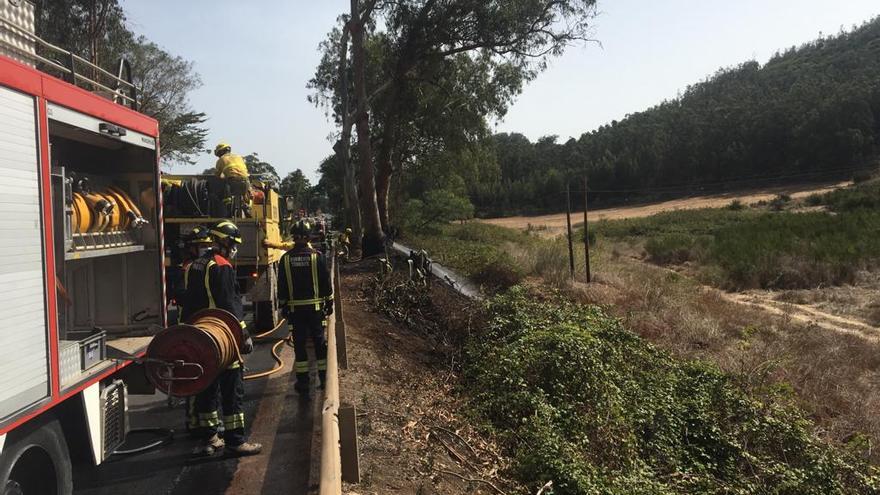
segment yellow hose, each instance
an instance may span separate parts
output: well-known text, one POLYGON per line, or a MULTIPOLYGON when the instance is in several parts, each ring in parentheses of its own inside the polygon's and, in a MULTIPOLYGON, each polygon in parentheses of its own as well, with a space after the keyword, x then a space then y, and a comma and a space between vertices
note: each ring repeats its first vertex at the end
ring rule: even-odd
POLYGON ((275 366, 269 370, 255 373, 244 376, 244 380, 249 380, 263 378, 282 371, 285 365, 278 351, 279 347, 291 338, 289 337, 283 339, 279 339, 272 347, 271 351, 273 358, 276 362, 275 366))
MULTIPOLYGON (((266 377, 279 372, 284 368, 284 363, 278 351, 279 347, 286 341, 291 338, 289 337, 280 339, 272 346, 271 350, 272 356, 276 363, 272 369, 243 376, 245 380, 251 380, 266 377)), ((254 335, 252 338, 256 340, 265 338, 272 334, 281 328, 286 322, 283 318, 276 327, 260 334, 254 335)))
POLYGON ((286 321, 283 318, 276 327, 263 333, 255 335, 252 338, 256 340, 264 338, 272 334, 278 330, 283 326, 286 321))
POLYGON ((231 330, 222 319, 211 316, 202 316, 191 324, 198 328, 210 336, 213 340, 216 346, 218 360, 222 368, 226 368, 236 362, 243 362, 234 335, 231 330))

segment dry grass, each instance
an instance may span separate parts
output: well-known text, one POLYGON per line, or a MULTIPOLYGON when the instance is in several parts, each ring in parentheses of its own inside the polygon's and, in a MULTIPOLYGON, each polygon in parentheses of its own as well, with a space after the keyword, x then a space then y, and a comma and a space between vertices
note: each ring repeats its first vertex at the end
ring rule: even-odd
MULTIPOLYGON (((708 290, 685 276, 619 255, 631 248, 624 246, 607 247, 594 254, 596 284, 573 284, 569 293, 583 302, 606 305, 623 319, 629 328, 655 344, 681 357, 711 361, 738 377, 757 394, 775 394, 793 391, 792 397, 814 418, 826 438, 834 443, 848 444, 875 462, 880 461, 880 453, 872 448, 873 441, 880 440, 880 419, 876 414, 880 401, 880 343, 857 335, 836 333, 814 327, 807 327, 731 301, 715 290, 708 290)), ((783 298, 796 302, 806 296, 793 292, 783 298)))

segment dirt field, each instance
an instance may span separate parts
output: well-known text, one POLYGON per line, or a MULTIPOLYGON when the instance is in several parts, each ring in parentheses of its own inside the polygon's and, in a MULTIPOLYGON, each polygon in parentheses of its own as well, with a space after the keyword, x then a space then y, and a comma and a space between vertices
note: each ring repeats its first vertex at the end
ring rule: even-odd
MULTIPOLYGON (((499 477, 506 463, 497 453, 490 440, 475 432, 462 415, 463 405, 455 390, 457 378, 442 344, 389 319, 373 310, 370 298, 363 291, 375 271, 375 261, 369 261, 342 266, 342 296, 345 307, 346 334, 349 368, 341 372, 341 401, 357 407, 360 450, 361 484, 344 486, 346 495, 393 494, 440 495, 518 493, 517 488, 499 477)), ((436 294, 446 288, 438 284, 431 292, 435 302, 450 299, 449 294, 436 294)))
MULTIPOLYGON (((779 187, 677 199, 658 203, 635 206, 628 206, 595 210, 589 212, 589 221, 607 219, 611 220, 644 217, 667 211, 676 210, 724 207, 735 200, 748 204, 764 201, 768 201, 781 194, 788 194, 794 199, 805 197, 815 193, 824 193, 850 184, 850 182, 836 182, 832 183, 779 187)), ((477 220, 505 227, 525 230, 530 226, 541 231, 544 235, 551 237, 563 232, 566 227, 566 217, 565 213, 526 217, 520 216, 477 220)), ((583 210, 572 214, 572 223, 582 223, 583 210)))

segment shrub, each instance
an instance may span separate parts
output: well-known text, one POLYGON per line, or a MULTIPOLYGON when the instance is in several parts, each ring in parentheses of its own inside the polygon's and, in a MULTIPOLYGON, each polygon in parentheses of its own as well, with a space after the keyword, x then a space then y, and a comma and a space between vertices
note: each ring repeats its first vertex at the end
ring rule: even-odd
POLYGON ((880 181, 874 181, 863 183, 856 186, 837 190, 828 193, 824 196, 824 200, 831 210, 838 212, 852 211, 860 209, 876 209, 880 208, 880 181))
POLYGON ((810 206, 818 206, 823 204, 824 200, 823 196, 817 193, 813 193, 806 197, 804 201, 805 205, 810 206))
POLYGON ((474 411, 490 425, 514 459, 514 473, 523 482, 537 487, 552 478, 556 495, 647 493, 772 493, 783 494, 874 493, 880 483, 876 470, 846 453, 825 445, 815 437, 811 423, 794 406, 767 397, 760 403, 712 365, 677 361, 623 329, 620 323, 596 306, 575 306, 553 291, 531 292, 519 286, 486 302, 485 321, 473 328, 465 352, 464 377, 474 411))
POLYGON ((469 278, 477 284, 491 291, 498 291, 507 289, 521 282, 525 275, 522 270, 511 261, 509 257, 501 257, 488 262, 471 273, 469 278))
POLYGON ((745 209, 746 206, 739 200, 733 200, 732 202, 727 205, 727 209, 733 211, 739 211, 745 209))
POLYGON ((780 211, 784 210, 785 206, 791 201, 791 197, 786 194, 780 194, 773 199, 769 203, 770 208, 774 211, 780 211))
POLYGON ((674 233, 650 238, 645 245, 645 249, 649 254, 651 261, 660 264, 679 264, 697 259, 699 247, 704 239, 691 235, 674 233))

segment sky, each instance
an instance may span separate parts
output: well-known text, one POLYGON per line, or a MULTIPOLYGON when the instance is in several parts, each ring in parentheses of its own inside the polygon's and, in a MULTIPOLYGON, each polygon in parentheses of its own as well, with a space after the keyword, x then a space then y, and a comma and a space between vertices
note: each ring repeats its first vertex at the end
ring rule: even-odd
MULTIPOLYGON (((875 0, 742 0, 735 2, 727 0, 600 0, 593 36, 598 41, 570 47, 564 55, 552 60, 547 70, 524 90, 503 120, 494 124, 497 132, 519 132, 534 140, 546 135, 559 135, 561 142, 676 96, 689 85, 703 80, 720 68, 752 60, 764 62, 777 51, 855 26, 880 14, 880 3, 875 0)), ((235 153, 255 153, 274 166, 282 177, 299 167, 315 183, 319 162, 332 152, 330 137, 336 129, 323 110, 305 100, 310 93, 306 86, 320 58, 318 45, 348 6, 349 0, 121 0, 132 30, 151 39, 170 52, 192 61, 204 84, 190 96, 193 109, 207 113, 210 147, 220 140, 230 141, 235 153)), ((196 173, 213 165, 214 157, 206 152, 195 166, 173 167, 174 172, 196 173)))

